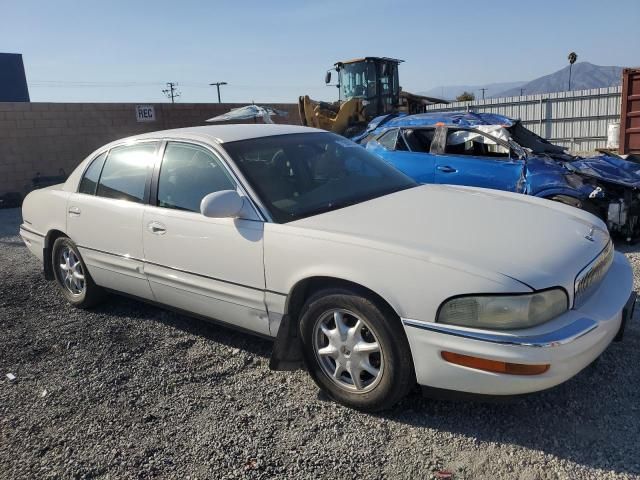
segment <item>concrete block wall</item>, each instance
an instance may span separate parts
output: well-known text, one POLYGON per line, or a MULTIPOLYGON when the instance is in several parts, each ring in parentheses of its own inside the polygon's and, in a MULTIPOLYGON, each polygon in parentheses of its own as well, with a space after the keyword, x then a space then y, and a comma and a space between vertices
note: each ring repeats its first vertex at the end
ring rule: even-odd
MULTIPOLYGON (((24 195, 31 187, 32 180, 38 173, 42 176, 58 175, 62 169, 67 175, 92 151, 111 141, 131 135, 158 130, 200 125, 206 125, 205 120, 245 104, 153 104, 156 118, 154 122, 137 122, 136 117, 136 103, 0 103, 0 195, 10 192, 18 192, 24 195)), ((275 108, 287 111, 288 117, 272 117, 276 123, 301 124, 296 104, 271 104, 275 108)))

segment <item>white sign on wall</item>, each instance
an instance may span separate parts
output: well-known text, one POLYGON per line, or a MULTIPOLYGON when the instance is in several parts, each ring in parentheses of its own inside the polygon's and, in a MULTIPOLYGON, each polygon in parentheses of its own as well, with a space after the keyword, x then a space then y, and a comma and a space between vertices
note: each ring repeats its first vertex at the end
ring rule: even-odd
POLYGON ((136 105, 136 118, 137 122, 152 122, 156 120, 154 106, 152 105, 136 105))

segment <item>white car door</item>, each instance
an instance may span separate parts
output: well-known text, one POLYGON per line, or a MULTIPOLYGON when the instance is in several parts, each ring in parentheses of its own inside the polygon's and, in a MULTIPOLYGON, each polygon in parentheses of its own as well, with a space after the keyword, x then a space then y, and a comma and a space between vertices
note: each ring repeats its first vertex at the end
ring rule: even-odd
POLYGON ((143 269, 142 216, 150 185, 150 179, 159 142, 142 142, 135 144, 115 147, 97 157, 86 170, 76 193, 71 196, 67 205, 68 211, 67 232, 71 239, 76 243, 93 279, 98 285, 147 299, 154 299, 143 269))
POLYGON ((168 305, 267 335, 270 333, 264 296, 265 285, 263 255, 263 238, 264 224, 253 210, 250 219, 208 218, 200 214, 200 204, 203 197, 212 192, 237 189, 237 183, 220 158, 212 151, 202 146, 183 142, 169 142, 166 146, 159 172, 151 190, 151 202, 145 209, 143 221, 145 272, 157 301, 168 305))

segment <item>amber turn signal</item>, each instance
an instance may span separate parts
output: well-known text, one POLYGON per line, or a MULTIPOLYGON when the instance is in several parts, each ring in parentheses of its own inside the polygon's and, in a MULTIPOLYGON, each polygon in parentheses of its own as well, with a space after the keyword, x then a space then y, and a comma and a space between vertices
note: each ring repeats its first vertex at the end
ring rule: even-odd
POLYGON ((510 363, 480 358, 446 351, 442 351, 441 356, 447 362, 472 368, 491 372, 516 375, 538 375, 544 373, 549 370, 550 364, 532 365, 510 363))

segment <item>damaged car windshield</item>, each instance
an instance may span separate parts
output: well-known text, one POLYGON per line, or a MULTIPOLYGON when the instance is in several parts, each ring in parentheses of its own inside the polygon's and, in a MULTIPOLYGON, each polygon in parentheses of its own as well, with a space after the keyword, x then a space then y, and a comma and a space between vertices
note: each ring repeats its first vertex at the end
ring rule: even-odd
POLYGON ((525 127, 517 120, 512 126, 507 129, 511 135, 513 141, 522 147, 528 149, 534 153, 539 154, 545 153, 550 154, 564 154, 566 150, 562 147, 549 142, 525 127))
POLYGON ((348 206, 395 192, 417 186, 416 182, 356 144, 337 135, 329 133, 306 133, 272 136, 228 143, 224 146, 269 211, 276 222, 283 223, 348 206))

